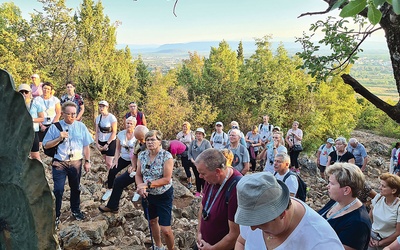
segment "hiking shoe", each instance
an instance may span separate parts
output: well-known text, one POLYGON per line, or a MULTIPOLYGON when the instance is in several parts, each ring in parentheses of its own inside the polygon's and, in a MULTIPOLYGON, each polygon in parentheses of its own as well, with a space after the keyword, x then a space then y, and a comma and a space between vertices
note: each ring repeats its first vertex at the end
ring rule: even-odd
POLYGON ((55 224, 55 230, 58 230, 58 226, 60 223, 60 218, 58 217, 56 217, 55 224))
POLYGON ((85 219, 85 215, 80 211, 76 212, 72 212, 73 217, 77 220, 83 220, 85 219))
POLYGON ((192 188, 192 183, 188 183, 187 188, 190 189, 192 188))
POLYGON ((105 193, 102 197, 102 200, 105 201, 109 199, 112 193, 112 189, 107 189, 105 193))
POLYGON ((118 213, 118 207, 117 209, 113 209, 106 207, 108 206, 102 205, 97 208, 102 212, 105 212, 118 213))

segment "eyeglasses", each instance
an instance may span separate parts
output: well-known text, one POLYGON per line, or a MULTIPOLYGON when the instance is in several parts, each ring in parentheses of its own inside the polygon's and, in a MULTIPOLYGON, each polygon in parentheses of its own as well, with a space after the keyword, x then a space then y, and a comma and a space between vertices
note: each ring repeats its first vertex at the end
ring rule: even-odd
POLYGON ((239 136, 237 135, 231 134, 228 136, 234 137, 235 136, 239 136))
POLYGON ((135 105, 131 105, 128 107, 133 108, 138 107, 135 105))
POLYGON ((273 137, 273 139, 279 139, 279 137, 273 137))
POLYGON ((335 143, 336 146, 340 146, 345 144, 339 143, 335 143))
POLYGON ((74 117, 78 114, 75 113, 63 113, 68 116, 74 117))
POLYGON ((149 138, 151 139, 146 139, 146 142, 154 142, 158 140, 154 138, 149 138))
POLYGON ((22 91, 18 91, 22 94, 28 94, 30 92, 26 90, 20 90, 22 91))

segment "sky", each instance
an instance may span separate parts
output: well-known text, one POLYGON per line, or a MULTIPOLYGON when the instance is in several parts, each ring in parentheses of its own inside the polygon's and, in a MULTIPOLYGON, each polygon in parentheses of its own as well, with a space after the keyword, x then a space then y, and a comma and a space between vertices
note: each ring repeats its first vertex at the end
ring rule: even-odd
MULTIPOLYGON (((120 23, 117 32, 117 44, 158 45, 172 43, 184 43, 196 41, 219 41, 223 40, 234 41, 252 41, 256 38, 261 38, 267 35, 271 35, 274 41, 295 41, 295 37, 301 37, 304 31, 308 31, 310 24, 320 19, 324 20, 326 16, 319 15, 296 18, 302 13, 326 10, 327 4, 322 0, 187 0, 179 0, 176 9, 177 18, 173 13, 174 0, 103 0, 104 14, 108 16, 112 23, 116 22, 120 23)), ((34 0, 12 0, 20 8, 25 19, 30 19, 29 13, 42 10, 42 4, 34 0)), ((80 0, 65 0, 66 5, 75 11, 79 9, 80 0)), ((0 0, 0 4, 9 0, 0 0)), ((331 15, 339 15, 337 11, 331 15)))

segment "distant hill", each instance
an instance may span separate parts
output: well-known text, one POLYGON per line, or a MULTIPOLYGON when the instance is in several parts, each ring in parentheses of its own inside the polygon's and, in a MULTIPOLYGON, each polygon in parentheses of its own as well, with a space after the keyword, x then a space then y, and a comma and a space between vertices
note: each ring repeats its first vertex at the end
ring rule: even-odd
MULTIPOLYGON (((196 52, 200 55, 205 56, 209 55, 211 47, 218 47, 220 41, 193 41, 195 42, 181 43, 176 43, 157 45, 152 44, 148 45, 120 44, 116 48, 122 48, 129 47, 134 57, 140 55, 153 54, 167 54, 171 55, 175 54, 181 56, 184 54, 188 55, 188 52, 196 52)), ((376 55, 388 55, 388 50, 385 43, 379 42, 367 42, 361 46, 366 53, 376 55)), ((274 51, 282 43, 290 55, 293 55, 302 49, 299 43, 288 41, 272 41, 271 44, 274 51)), ((245 56, 248 57, 255 52, 256 48, 255 41, 242 41, 245 56)), ((237 50, 239 41, 227 41, 232 50, 237 50)), ((320 51, 321 54, 326 54, 328 50, 323 48, 320 51)))

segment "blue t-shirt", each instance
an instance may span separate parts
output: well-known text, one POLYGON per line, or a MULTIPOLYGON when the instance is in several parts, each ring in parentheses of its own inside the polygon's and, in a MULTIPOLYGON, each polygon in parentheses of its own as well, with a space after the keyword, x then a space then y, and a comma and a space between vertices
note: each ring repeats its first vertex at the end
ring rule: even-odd
MULTIPOLYGON (((63 119, 60 123, 63 131, 68 131, 68 138, 64 139, 64 141, 58 144, 57 152, 54 157, 56 159, 60 161, 73 160, 79 160, 83 158, 83 148, 89 145, 94 141, 86 126, 81 122, 75 121, 71 124, 67 124, 63 119)), ((53 123, 50 127, 43 140, 43 145, 46 145, 47 142, 55 139, 60 136, 60 132, 56 126, 53 123)))
POLYGON ((367 153, 365 147, 360 143, 359 142, 355 148, 354 148, 349 144, 348 143, 347 150, 347 151, 353 154, 355 158, 355 165, 360 166, 362 166, 364 162, 364 158, 367 157, 367 153))
MULTIPOLYGON (((42 106, 35 101, 35 99, 34 98, 31 102, 29 110, 29 112, 32 118, 36 118, 40 117, 37 115, 41 112, 43 112, 43 110, 42 106)), ((34 131, 37 132, 39 131, 39 123, 35 123, 34 121, 33 125, 34 131)))

